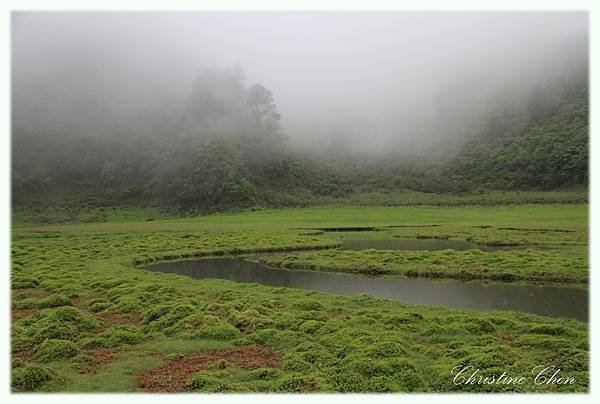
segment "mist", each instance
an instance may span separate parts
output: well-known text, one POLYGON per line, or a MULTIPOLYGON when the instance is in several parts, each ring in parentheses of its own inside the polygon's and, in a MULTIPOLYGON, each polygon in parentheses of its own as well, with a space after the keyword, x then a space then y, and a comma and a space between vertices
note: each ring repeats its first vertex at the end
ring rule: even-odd
POLYGON ((189 215, 241 209, 314 205, 355 198, 362 202, 374 195, 415 193, 458 194, 512 190, 553 190, 586 186, 588 169, 588 14, 581 12, 283 12, 15 12, 12 17, 12 202, 23 209, 67 205, 74 215, 93 206, 150 205, 189 215))
POLYGON ((11 393, 93 392, 168 393, 438 393, 463 391, 467 393, 578 393, 589 392, 589 119, 588 12, 444 12, 17 12, 12 15, 10 244, 6 256, 10 264, 11 393))
POLYGON ((242 68, 247 84, 260 83, 272 91, 285 135, 297 146, 323 148, 342 138, 344 146, 377 151, 392 147, 402 150, 450 135, 447 122, 475 110, 489 97, 528 89, 572 61, 574 54, 587 54, 587 13, 458 13, 425 12, 381 13, 260 13, 256 12, 218 13, 51 13, 14 13, 13 18, 13 127, 51 134, 68 132, 85 136, 97 136, 116 131, 124 135, 152 132, 169 136, 167 122, 177 118, 185 107, 195 77, 204 69, 242 68))

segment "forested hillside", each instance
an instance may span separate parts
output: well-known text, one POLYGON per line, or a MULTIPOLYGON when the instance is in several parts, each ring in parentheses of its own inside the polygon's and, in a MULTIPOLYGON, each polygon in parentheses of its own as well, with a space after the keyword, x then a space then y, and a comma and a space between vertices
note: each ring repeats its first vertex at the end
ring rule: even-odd
POLYGON ((477 137, 467 143, 451 164, 447 172, 455 182, 462 183, 468 188, 475 186, 496 189, 538 189, 547 190, 586 184, 588 177, 588 98, 587 81, 581 78, 577 80, 547 87, 535 87, 528 103, 523 108, 515 108, 510 105, 499 106, 485 121, 485 125, 477 137))
MULTIPOLYGON (((54 130, 51 125, 28 125, 26 108, 13 112, 13 205, 17 209, 57 204, 66 204, 86 208, 97 206, 155 206, 187 214, 206 213, 259 206, 296 206, 320 203, 325 199, 344 198, 362 192, 421 192, 458 194, 491 190, 557 190, 575 187, 586 188, 588 175, 588 93, 587 71, 558 76, 534 87, 519 99, 501 97, 485 105, 486 112, 455 138, 462 140, 454 153, 445 152, 445 145, 410 156, 393 148, 377 159, 355 152, 351 154, 331 148, 312 153, 295 149, 285 136, 273 94, 261 84, 247 85, 240 68, 204 71, 190 87, 188 98, 171 104, 169 109, 159 102, 135 116, 136 123, 94 127, 93 122, 71 132, 54 130), (93 136, 101 130, 106 136, 93 136)), ((44 102, 43 88, 39 97, 44 102)))

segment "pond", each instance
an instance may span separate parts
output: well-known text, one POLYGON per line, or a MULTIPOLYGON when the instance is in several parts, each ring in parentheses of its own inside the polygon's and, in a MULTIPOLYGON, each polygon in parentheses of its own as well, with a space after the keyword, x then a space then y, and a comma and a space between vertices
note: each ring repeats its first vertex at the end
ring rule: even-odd
POLYGON ((378 298, 384 298, 416 304, 429 304, 483 310, 511 310, 555 317, 569 317, 584 321, 588 320, 588 290, 573 288, 526 286, 510 284, 497 284, 486 285, 478 283, 436 282, 423 279, 396 279, 368 278, 344 274, 271 268, 239 258, 215 258, 190 261, 184 261, 161 263, 148 268, 151 271, 180 274, 199 279, 209 278, 226 279, 238 282, 248 282, 277 287, 299 288, 343 295, 357 295, 366 293, 378 298))

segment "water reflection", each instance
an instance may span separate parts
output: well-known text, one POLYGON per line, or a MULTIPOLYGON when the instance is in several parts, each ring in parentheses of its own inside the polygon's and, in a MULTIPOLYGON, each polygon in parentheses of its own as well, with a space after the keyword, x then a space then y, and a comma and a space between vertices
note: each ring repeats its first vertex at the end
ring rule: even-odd
POLYGON ((343 295, 355 295, 367 293, 375 297, 397 300, 417 304, 430 304, 484 310, 513 310, 555 317, 569 317, 587 321, 588 315, 588 291, 581 289, 553 287, 539 287, 508 284, 499 284, 485 285, 476 283, 436 282, 423 279, 374 279, 342 274, 311 271, 294 271, 270 268, 238 258, 218 258, 192 261, 182 261, 158 264, 148 269, 152 271, 181 274, 200 279, 205 278, 227 279, 238 282, 252 282, 271 286, 307 289, 343 295))

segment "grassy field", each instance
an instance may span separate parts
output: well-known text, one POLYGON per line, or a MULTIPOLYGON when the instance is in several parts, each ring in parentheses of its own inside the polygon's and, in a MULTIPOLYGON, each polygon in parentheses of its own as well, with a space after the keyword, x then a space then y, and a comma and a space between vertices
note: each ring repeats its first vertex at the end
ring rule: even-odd
POLYGON ((428 306, 416 306, 367 296, 343 297, 308 291, 238 283, 222 280, 194 280, 184 276, 145 271, 141 266, 162 260, 216 255, 257 254, 276 265, 310 265, 313 269, 340 270, 372 267, 393 275, 427 276, 427 270, 452 278, 462 269, 478 278, 482 274, 510 274, 522 281, 566 281, 585 284, 587 277, 587 204, 539 204, 533 205, 430 207, 325 207, 222 214, 186 219, 114 214, 97 223, 39 225, 16 217, 13 226, 12 255, 12 384, 15 391, 415 391, 588 391, 588 324, 575 320, 549 318, 515 312, 484 312, 428 306), (470 251, 424 253, 329 250, 295 252, 300 250, 340 246, 340 236, 319 229, 366 226, 383 228, 372 237, 402 238, 439 237, 488 244, 503 242, 522 245, 522 249, 477 253, 470 251), (525 384, 454 385, 450 371, 455 367, 470 364, 487 374, 527 377, 525 384), (537 365, 553 365, 577 381, 573 384, 535 384, 531 371, 537 365), (285 254, 270 255, 274 250, 285 254))
MULTIPOLYGON (((313 197, 310 201, 312 205, 346 208, 348 206, 455 206, 480 206, 538 204, 570 204, 587 203, 588 195, 586 190, 538 192, 531 191, 519 192, 514 191, 498 192, 491 192, 463 195, 449 195, 411 192, 403 193, 362 192, 350 195, 344 198, 313 197)), ((160 209, 151 207, 91 207, 84 203, 62 203, 49 201, 45 204, 34 203, 21 206, 13 211, 13 221, 16 226, 30 226, 39 224, 121 222, 134 222, 158 220, 176 218, 178 214, 165 212, 160 209)), ((250 211, 269 210, 265 208, 253 207, 250 211)))
POLYGON ((580 225, 585 218, 585 211, 580 219, 550 227, 528 227, 522 220, 518 225, 502 226, 489 218, 485 225, 464 224, 455 222, 412 225, 399 225, 392 227, 377 227, 377 231, 343 232, 327 232, 322 235, 338 242, 367 241, 384 241, 393 246, 395 241, 414 240, 428 240, 441 241, 442 247, 444 241, 469 241, 473 249, 460 251, 448 248, 440 251, 409 251, 370 249, 356 251, 339 249, 288 254, 262 255, 259 260, 266 265, 294 269, 302 269, 356 273, 361 274, 409 277, 448 278, 467 280, 472 279, 482 279, 498 281, 522 281, 561 284, 586 284, 588 280, 587 228, 580 225), (481 251, 476 247, 496 247, 497 250, 481 251))

